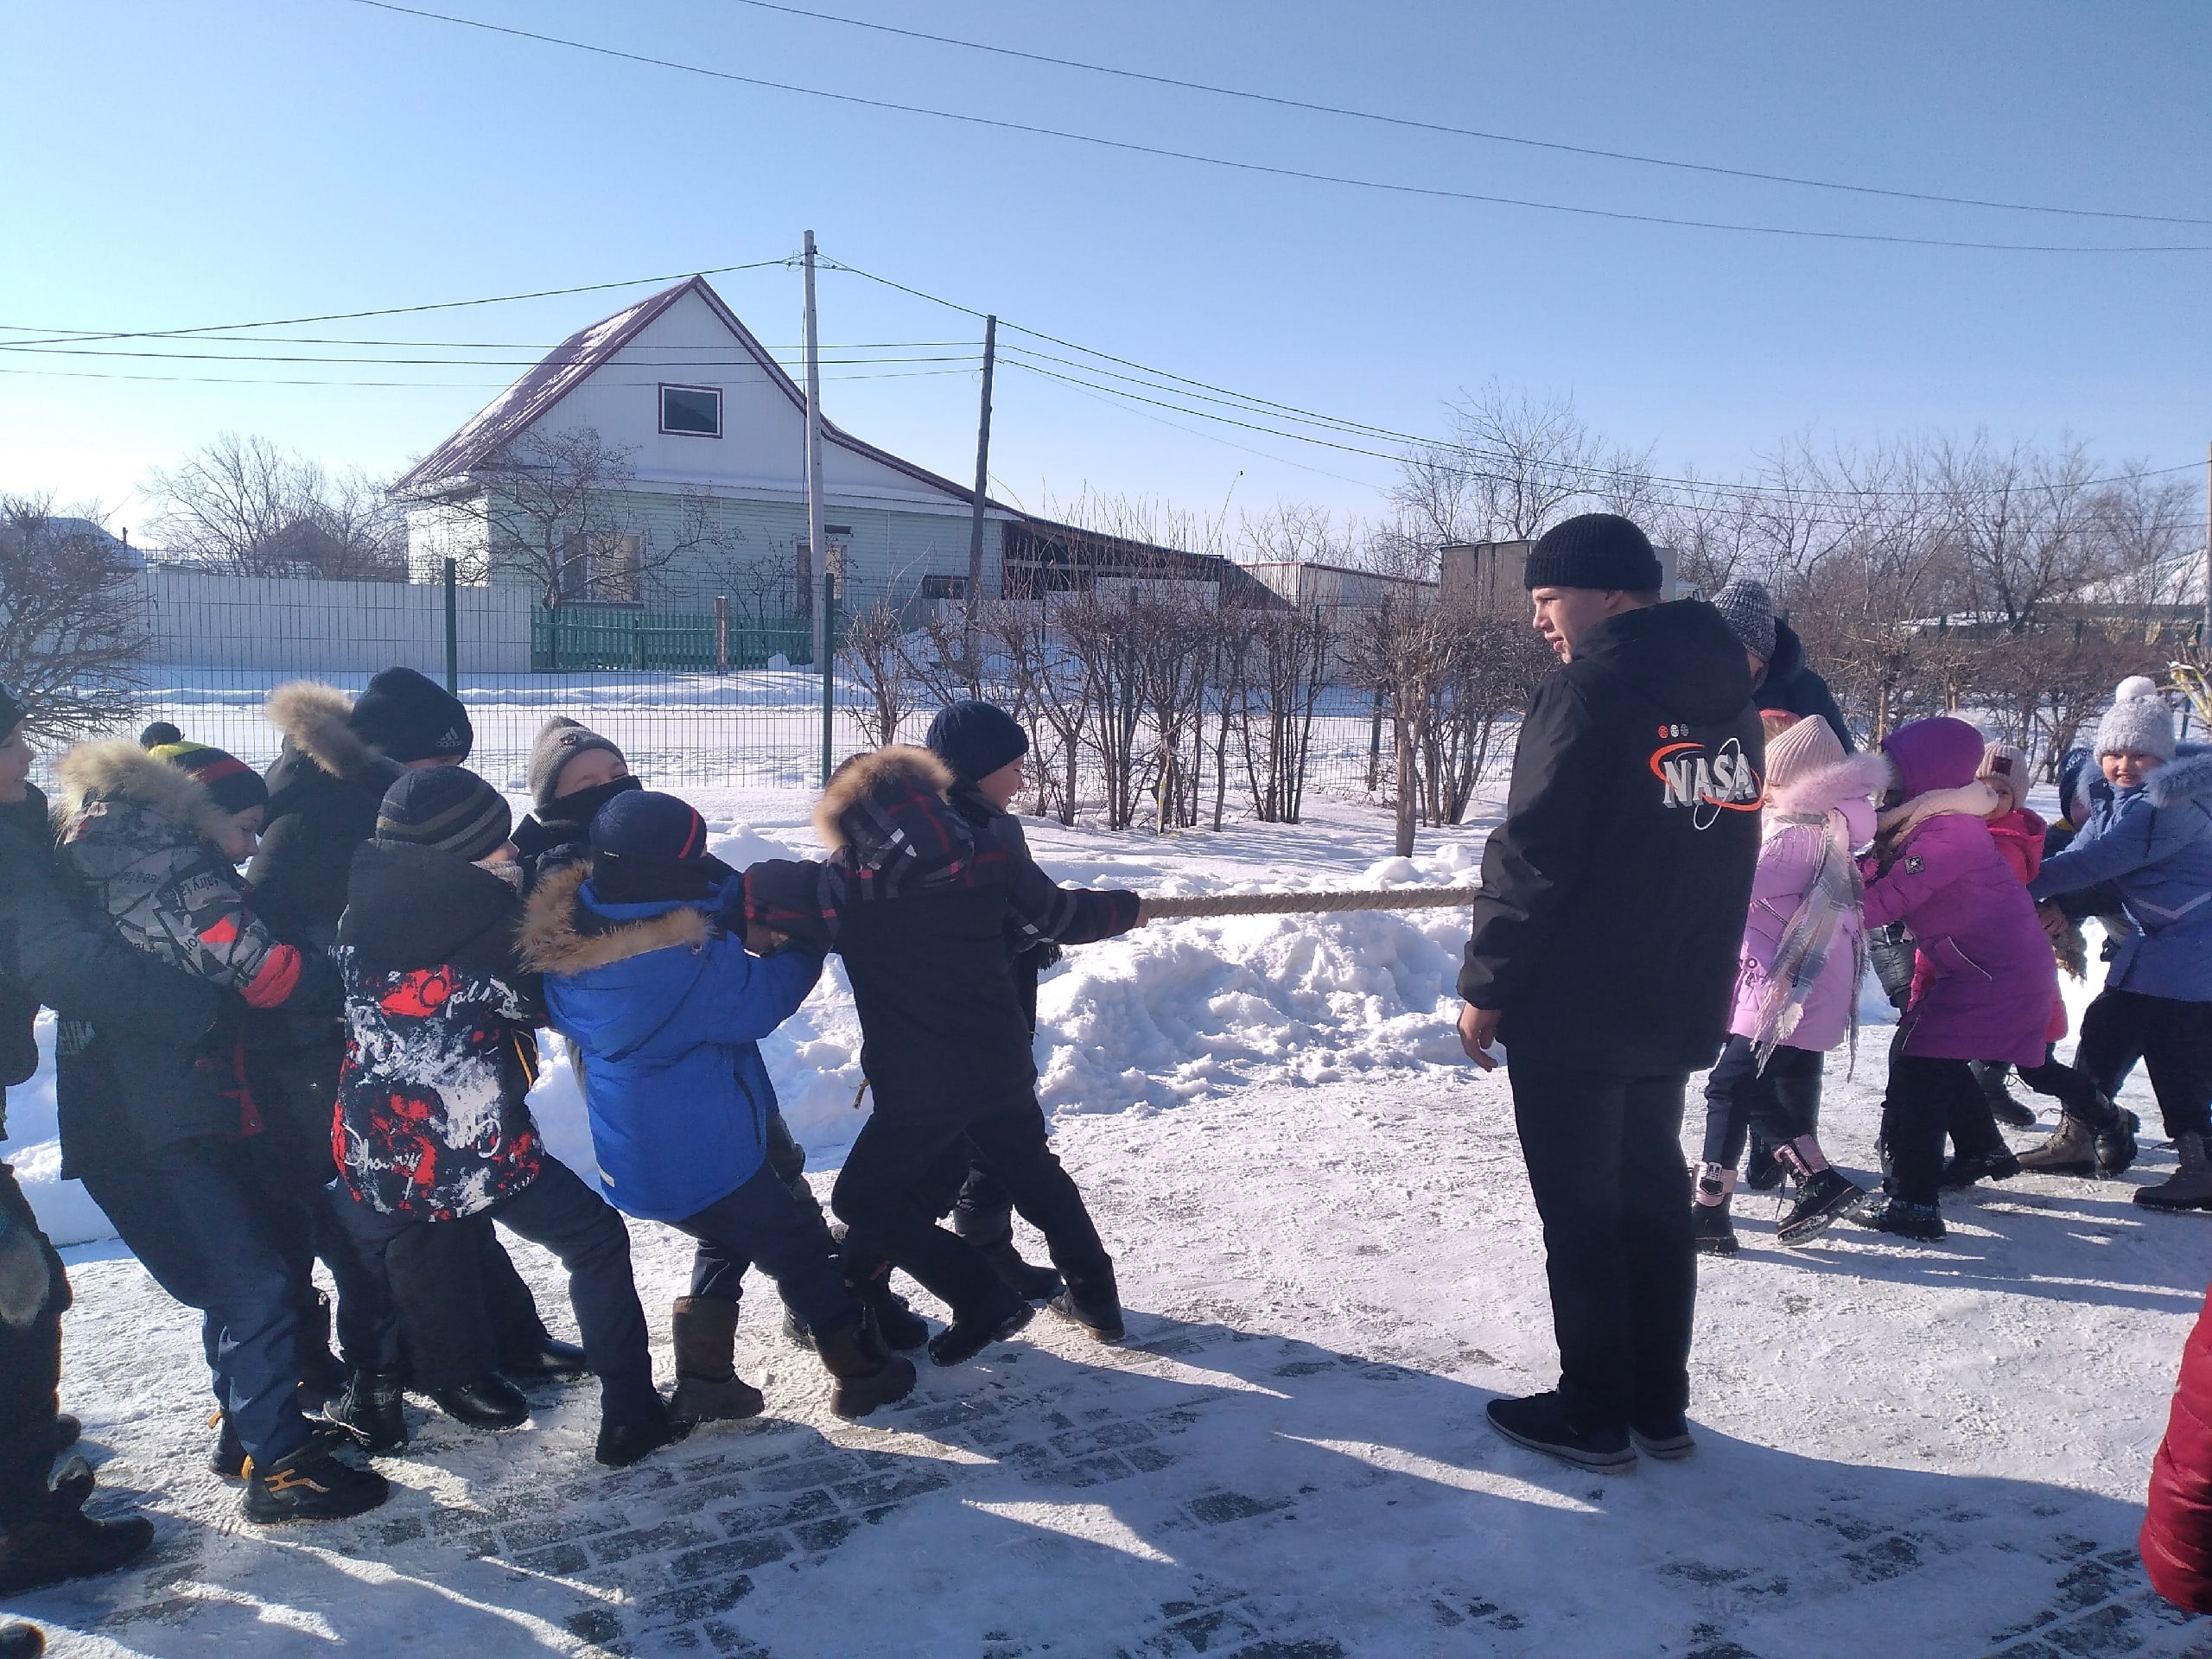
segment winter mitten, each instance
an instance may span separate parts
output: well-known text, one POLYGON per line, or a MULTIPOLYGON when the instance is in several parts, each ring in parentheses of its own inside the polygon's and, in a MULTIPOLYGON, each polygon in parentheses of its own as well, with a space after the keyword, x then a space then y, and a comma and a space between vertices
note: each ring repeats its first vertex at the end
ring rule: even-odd
POLYGON ((0 1324, 13 1331, 29 1328, 46 1308, 52 1290, 52 1274, 45 1249, 36 1233, 21 1220, 0 1214, 0 1324))

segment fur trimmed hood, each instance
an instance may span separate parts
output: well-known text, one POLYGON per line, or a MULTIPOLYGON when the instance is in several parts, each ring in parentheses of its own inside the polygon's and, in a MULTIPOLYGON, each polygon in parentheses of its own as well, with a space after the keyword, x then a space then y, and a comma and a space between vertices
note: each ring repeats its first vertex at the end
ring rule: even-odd
POLYGON ((812 823, 818 838, 833 857, 845 850, 855 838, 844 822, 849 816, 873 798, 890 806, 899 794, 927 793, 946 800, 956 780, 950 767, 931 750, 915 746, 893 744, 849 759, 832 774, 812 813, 812 823))
POLYGON ((1930 790, 1877 816, 1881 835, 1894 843, 1931 818, 1945 816, 1966 816, 1985 820, 2005 804, 2002 797, 1988 784, 1978 779, 1961 786, 1930 790))
POLYGON ((2200 753, 2181 756, 2151 772, 2143 787, 2152 806, 2165 809, 2195 801, 2212 804, 2212 753, 2200 753))
POLYGON ((382 756, 351 728, 352 701, 340 690, 319 682, 299 680, 281 684, 270 692, 264 702, 265 719, 300 751, 325 771, 341 779, 351 779, 382 756))
POLYGON ((1890 786, 1891 769, 1885 758, 1878 753, 1853 755, 1770 793, 1765 804, 1777 813, 1804 814, 1827 811, 1849 799, 1874 797, 1890 786))
POLYGON ((572 977, 636 957, 677 947, 699 949, 712 937, 713 928, 707 912, 691 903, 677 903, 653 915, 619 920, 600 916, 584 905, 580 891, 590 874, 588 864, 579 862, 548 874, 528 899, 517 945, 524 969, 556 976, 572 977))
POLYGON ((152 754, 130 738, 114 738, 82 742, 71 749, 56 766, 55 777, 62 790, 58 820, 66 834, 84 818, 87 805, 97 801, 129 800, 179 824, 211 843, 217 843, 229 828, 232 815, 219 806, 205 786, 188 772, 152 754))

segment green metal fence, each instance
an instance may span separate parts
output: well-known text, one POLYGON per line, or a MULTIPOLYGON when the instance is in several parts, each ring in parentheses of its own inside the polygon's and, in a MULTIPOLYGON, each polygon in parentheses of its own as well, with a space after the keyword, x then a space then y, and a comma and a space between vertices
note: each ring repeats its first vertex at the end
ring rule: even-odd
POLYGON ((715 612, 671 612, 595 607, 565 607, 556 610, 539 609, 531 617, 531 664, 536 671, 645 671, 700 672, 735 671, 763 668, 779 656, 795 668, 812 663, 811 627, 804 618, 779 619, 766 624, 715 612))

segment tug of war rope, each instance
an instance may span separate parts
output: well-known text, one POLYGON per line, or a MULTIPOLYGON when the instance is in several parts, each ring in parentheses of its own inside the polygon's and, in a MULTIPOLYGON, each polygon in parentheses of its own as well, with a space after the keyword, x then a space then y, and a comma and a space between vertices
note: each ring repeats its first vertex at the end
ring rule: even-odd
POLYGON ((1429 888, 1363 889, 1198 895, 1145 896, 1140 900, 1140 922, 1168 918, 1397 909, 1438 908, 1471 906, 1478 890, 1471 887, 1447 887, 1429 888))

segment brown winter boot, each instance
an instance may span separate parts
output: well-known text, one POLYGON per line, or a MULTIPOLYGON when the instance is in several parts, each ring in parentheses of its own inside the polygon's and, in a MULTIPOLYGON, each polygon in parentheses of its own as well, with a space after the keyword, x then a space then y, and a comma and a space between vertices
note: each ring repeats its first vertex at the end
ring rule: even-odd
POLYGON ((2032 1173, 2092 1175, 2097 1173, 2096 1128, 2069 1111, 2061 1116, 2057 1129, 2044 1141, 2017 1154, 2020 1170, 2032 1173))
POLYGON ((766 1408, 763 1395, 735 1375, 733 1355, 740 1307, 734 1300, 708 1297, 684 1297, 674 1300, 671 1323, 677 1381, 668 1413, 673 1421, 687 1425, 709 1421, 737 1421, 757 1416, 766 1408))
POLYGON ((848 1420, 865 1416, 877 1408, 906 1398, 915 1387, 916 1375, 912 1363, 905 1357, 886 1352, 866 1318, 830 1332, 815 1332, 815 1351, 836 1380, 830 1398, 833 1413, 848 1420))
POLYGON ((2177 1136, 2175 1143, 2179 1160, 2177 1169, 2163 1183, 2138 1189, 2133 1197, 2137 1205, 2156 1210, 2184 1210, 2212 1207, 2212 1157, 2208 1157, 2204 1135, 2196 1132, 2184 1132, 2177 1136))

